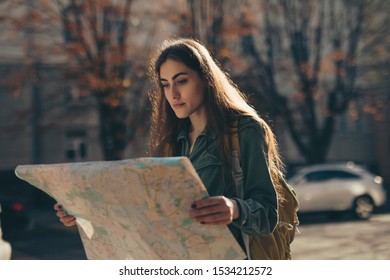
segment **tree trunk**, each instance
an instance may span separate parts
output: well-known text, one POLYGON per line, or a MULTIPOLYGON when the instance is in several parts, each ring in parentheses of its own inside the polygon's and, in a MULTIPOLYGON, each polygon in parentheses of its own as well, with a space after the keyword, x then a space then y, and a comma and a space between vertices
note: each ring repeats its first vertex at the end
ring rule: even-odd
POLYGON ((102 149, 104 160, 119 160, 123 159, 125 149, 127 144, 126 137, 126 122, 127 111, 124 105, 114 107, 104 103, 99 103, 100 125, 100 141, 102 145, 102 149))
POLYGON ((329 115, 325 120, 322 128, 320 132, 317 136, 312 138, 312 140, 309 145, 309 151, 306 157, 307 161, 311 164, 322 163, 326 161, 326 157, 330 148, 332 141, 334 133, 335 117, 329 115))

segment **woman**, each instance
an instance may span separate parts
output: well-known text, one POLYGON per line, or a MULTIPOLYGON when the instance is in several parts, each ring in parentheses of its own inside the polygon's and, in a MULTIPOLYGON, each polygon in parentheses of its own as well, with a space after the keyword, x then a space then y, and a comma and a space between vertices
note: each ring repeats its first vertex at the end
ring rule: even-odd
MULTIPOLYGON (((212 58, 206 48, 197 41, 190 39, 178 39, 165 42, 152 64, 149 73, 156 89, 150 96, 152 107, 152 119, 148 149, 151 156, 187 156, 193 164, 209 193, 209 197, 193 202, 189 207, 189 215, 200 224, 215 225, 227 225, 241 246, 245 250, 241 232, 251 235, 272 233, 277 223, 277 191, 282 174, 282 163, 279 156, 274 135, 266 123, 246 101, 245 97, 212 58), (237 124, 240 146, 240 163, 243 176, 242 195, 238 195, 232 172, 233 162, 231 141, 225 141, 237 124)), ((67 215, 57 203, 55 208, 60 219, 66 226, 75 225, 75 217, 67 215)))

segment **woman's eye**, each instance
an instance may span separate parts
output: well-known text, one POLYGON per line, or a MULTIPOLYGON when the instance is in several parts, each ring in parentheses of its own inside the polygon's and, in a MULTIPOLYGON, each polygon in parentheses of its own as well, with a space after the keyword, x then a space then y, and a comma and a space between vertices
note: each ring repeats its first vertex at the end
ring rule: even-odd
POLYGON ((188 81, 185 79, 183 80, 179 80, 178 79, 177 84, 181 85, 179 84, 184 84, 188 81))
POLYGON ((166 88, 170 85, 167 84, 161 84, 162 88, 166 88))

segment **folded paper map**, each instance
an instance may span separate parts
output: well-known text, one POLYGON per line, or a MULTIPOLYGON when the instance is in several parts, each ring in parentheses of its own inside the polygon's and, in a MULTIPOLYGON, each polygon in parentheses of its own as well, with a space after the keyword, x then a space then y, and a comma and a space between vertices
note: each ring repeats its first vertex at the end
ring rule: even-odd
POLYGON ((172 157, 170 158, 142 158, 125 160, 39 165, 19 165, 15 171, 17 176, 43 191, 62 204, 68 213, 77 217, 77 224, 88 259, 138 259, 142 260, 173 259, 244 259, 245 255, 226 226, 201 225, 190 218, 188 212, 193 201, 207 196, 206 190, 188 158, 182 157, 172 157))

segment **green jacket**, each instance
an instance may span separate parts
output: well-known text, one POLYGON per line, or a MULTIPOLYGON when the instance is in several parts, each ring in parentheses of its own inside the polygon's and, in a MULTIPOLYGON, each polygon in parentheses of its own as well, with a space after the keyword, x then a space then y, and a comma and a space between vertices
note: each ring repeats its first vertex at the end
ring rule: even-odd
POLYGON ((243 173, 243 181, 244 199, 237 198, 234 183, 228 182, 228 186, 224 185, 222 178, 223 170, 223 165, 222 158, 218 150, 218 144, 216 132, 211 130, 206 127, 196 140, 192 153, 189 155, 188 127, 182 130, 179 134, 177 139, 178 143, 176 156, 186 156, 189 158, 207 189, 210 196, 223 195, 236 200, 240 211, 240 217, 228 226, 232 233, 244 249, 241 233, 242 231, 250 235, 255 235, 259 234, 263 235, 270 234, 274 229, 277 223, 277 196, 271 180, 265 156, 266 145, 264 141, 263 130, 259 123, 251 118, 245 118, 238 121, 239 131, 238 131, 240 146, 240 163, 243 173))

